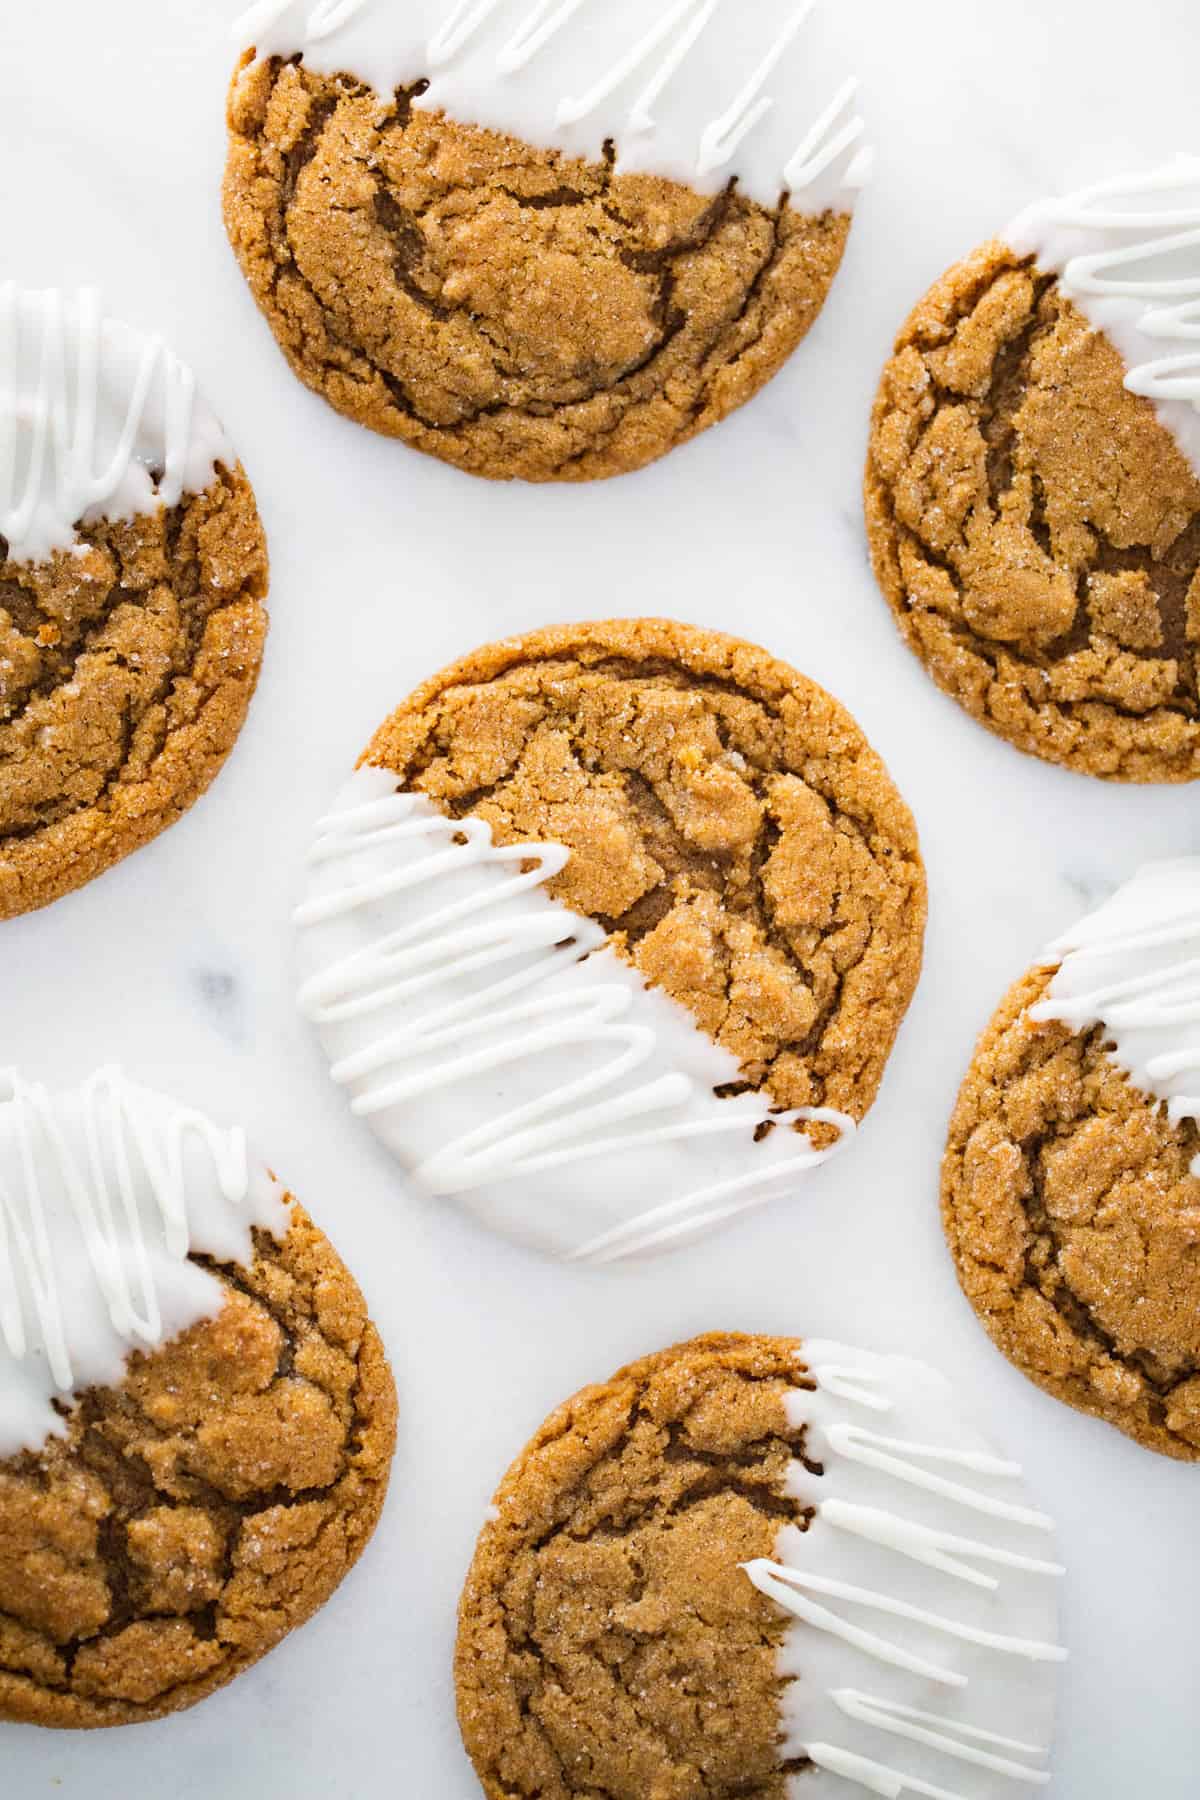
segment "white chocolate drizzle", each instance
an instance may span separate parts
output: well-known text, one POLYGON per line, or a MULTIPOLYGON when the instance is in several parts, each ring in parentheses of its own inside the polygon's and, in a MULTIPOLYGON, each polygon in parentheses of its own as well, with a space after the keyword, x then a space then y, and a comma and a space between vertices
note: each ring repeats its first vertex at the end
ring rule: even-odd
POLYGON ((654 989, 607 945, 603 928, 553 901, 543 890, 569 859, 561 845, 495 846, 486 820, 448 818, 423 796, 402 791, 389 771, 365 768, 352 779, 314 846, 309 897, 296 913, 307 972, 299 1003, 327 1044, 334 1079, 428 1194, 457 1199, 493 1228, 557 1255, 597 1263, 648 1254, 690 1239, 776 1194, 825 1161, 854 1133, 853 1120, 828 1108, 774 1109, 756 1093, 715 1094, 739 1081, 739 1064, 701 1031, 683 1006, 654 989), (839 1142, 820 1150, 791 1126, 816 1120, 837 1127, 839 1142))
POLYGON ((1156 403, 1159 415, 1200 475, 1200 155, 1183 155, 1150 172, 1102 183, 1065 198, 1041 203, 1020 216, 1005 234, 1012 246, 1058 276, 1060 288, 1114 343, 1128 365, 1127 389, 1156 403))
POLYGON ((194 1251, 246 1266, 252 1258, 252 1230, 258 1226, 281 1238, 287 1230, 287 1211, 276 1185, 249 1163, 243 1132, 221 1130, 198 1113, 132 1083, 117 1068, 99 1070, 74 1092, 57 1096, 9 1071, 0 1081, 0 1458, 37 1447, 62 1426, 63 1401, 89 1387, 119 1383, 129 1352, 157 1346, 220 1309, 225 1291, 211 1274, 188 1260, 194 1251))
POLYGON ((1026 1502, 1019 1466, 994 1455, 960 1413, 948 1384, 921 1364, 818 1343, 805 1346, 801 1358, 815 1387, 796 1387, 787 1398, 789 1424, 805 1430, 804 1461, 792 1465, 786 1492, 806 1511, 807 1525, 780 1530, 775 1557, 745 1567, 754 1585, 792 1617, 781 1654, 784 1759, 810 1764, 788 1782, 797 1800, 836 1800, 846 1781, 880 1796, 920 1795, 932 1800, 996 1800, 1018 1783, 1043 1787, 1054 1711, 1055 1668, 1067 1657, 1057 1640, 1056 1583, 1065 1571, 1042 1551, 1054 1532, 1051 1520, 1026 1502), (896 1428, 883 1437, 853 1416, 889 1414, 896 1428), (962 1529, 971 1514, 989 1520, 986 1536, 962 1529), (873 1668, 881 1691, 864 1691, 864 1675, 873 1668))
MULTIPOLYGON (((1052 946, 1047 959, 1060 962, 1045 999, 1029 1009, 1034 1022, 1059 1022, 1081 1035, 1102 1026, 1112 1061, 1142 1093, 1165 1106, 1171 1124, 1200 1123, 1200 856, 1147 864, 1102 906, 1052 946)), ((1200 1177, 1200 1157, 1197 1153, 1190 1171, 1200 1177)))
POLYGON ((712 192, 731 179, 763 205, 775 206, 785 192, 805 211, 847 210, 870 175, 873 159, 855 103, 858 89, 823 33, 810 28, 818 0, 756 0, 751 12, 737 0, 518 0, 315 0, 262 0, 238 22, 237 37, 262 57, 302 55, 307 66, 324 75, 351 74, 384 95, 429 80, 413 104, 594 161, 613 143, 619 172, 658 174, 712 192))
POLYGON ((176 505, 185 492, 202 492, 211 482, 217 463, 234 463, 224 433, 197 395, 194 374, 156 337, 146 338, 104 315, 98 292, 25 291, 10 282, 0 284, 0 533, 14 562, 39 562, 76 545, 79 525, 101 519, 124 520, 176 505))

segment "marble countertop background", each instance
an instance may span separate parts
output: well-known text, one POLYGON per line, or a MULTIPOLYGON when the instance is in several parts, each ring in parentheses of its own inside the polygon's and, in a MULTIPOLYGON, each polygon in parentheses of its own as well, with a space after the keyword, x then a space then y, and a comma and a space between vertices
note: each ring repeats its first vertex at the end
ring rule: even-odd
POLYGON ((261 691, 235 756, 208 798, 166 836, 80 895, 0 930, 0 1059, 59 1085, 108 1060, 249 1130, 360 1275, 395 1362, 403 1417, 389 1509, 368 1558, 318 1619, 227 1692, 167 1723, 85 1739, 0 1725, 0 1792, 9 1800, 126 1796, 473 1800, 479 1791, 457 1742, 449 1662, 458 1589, 495 1480, 552 1404, 635 1355, 708 1328, 823 1334, 923 1355, 955 1374, 1062 1528, 1069 1644, 1053 1800, 1190 1800, 1196 1792, 1200 1595, 1196 1469, 1169 1464, 1044 1398, 994 1353, 959 1294, 938 1226, 935 1183, 946 1120, 975 1038, 1002 993, 1049 939, 1147 857, 1200 850, 1197 791, 1115 789, 1037 765, 987 735, 939 695, 900 643, 868 571, 858 497, 869 400, 892 334, 929 281, 1035 196, 1187 148, 1200 37, 1196 0, 1141 0, 1137 30, 1096 1, 844 0, 826 10, 855 52, 880 161, 829 308, 781 380, 739 417, 646 474, 585 490, 493 489, 354 429, 290 380, 223 241, 218 202, 232 0, 65 0, 22 7, 9 0, 0 13, 5 275, 29 284, 102 283, 113 310, 163 331, 196 369, 254 479, 272 545, 274 627, 261 691), (475 644, 554 620, 658 611, 754 637, 822 682, 856 714, 918 814, 932 886, 927 970, 880 1099, 857 1147, 795 1199, 671 1260, 608 1276, 554 1268, 481 1236, 449 1210, 415 1199, 330 1087, 318 1048, 294 1013, 289 918, 312 825, 378 721, 420 678, 475 644))

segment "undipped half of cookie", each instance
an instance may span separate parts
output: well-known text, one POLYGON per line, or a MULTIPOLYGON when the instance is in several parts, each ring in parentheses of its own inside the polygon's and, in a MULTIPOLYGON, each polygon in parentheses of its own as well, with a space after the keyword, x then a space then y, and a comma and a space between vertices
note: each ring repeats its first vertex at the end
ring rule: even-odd
POLYGON ((456 1665, 459 1717, 465 1743, 489 1800, 519 1795, 600 1800, 840 1800, 851 1791, 957 1800, 999 1800, 1047 1782, 1058 1664, 1058 1566, 1052 1522, 1029 1501, 1019 1466, 996 1455, 963 1411, 950 1385, 924 1364, 830 1344, 765 1337, 709 1336, 645 1359, 570 1400, 549 1418, 501 1483, 462 1596, 456 1665))
POLYGON ((327 1600, 368 1542, 383 1503, 395 1438, 395 1392, 383 1350, 352 1277, 302 1209, 247 1152, 244 1138, 108 1069, 64 1095, 15 1078, 0 1103, 0 1717, 44 1726, 86 1728, 137 1723, 188 1707, 240 1674, 327 1600))
POLYGON ((230 93, 225 215, 230 238, 257 301, 297 376, 350 418, 483 477, 578 481, 621 474, 651 462, 747 402, 782 365, 817 318, 844 253, 853 201, 870 168, 852 78, 796 0, 759 0, 749 9, 702 0, 613 0, 585 9, 573 0, 265 0, 243 22, 247 50, 230 93))
POLYGON ((162 343, 106 316, 96 293, 31 292, 0 284, 0 921, 45 905, 88 881, 172 824, 208 787, 236 740, 256 684, 266 632, 267 554, 252 489, 219 424, 197 393, 194 376, 162 343))
POLYGON ((455 1198, 491 1229, 558 1255, 603 1263, 676 1245, 795 1184, 846 1141, 871 1104, 920 970, 926 899, 915 825, 886 771, 844 709, 811 682, 755 646, 666 620, 558 627, 481 649, 425 684, 382 727, 320 829, 300 923, 303 1002, 354 1105, 428 1193, 455 1198))
POLYGON ((1200 157, 1183 157, 1163 168, 1036 207, 937 283, 900 333, 876 401, 866 481, 867 525, 876 572, 903 634, 939 685, 975 717, 1021 749, 1087 774, 1123 781, 1180 782, 1200 778, 1200 371, 1195 322, 1200 306, 1200 157))
POLYGON ((942 1177, 945 1226, 965 1292, 1000 1349, 1041 1387, 1077 1408, 1105 1419, 1152 1449, 1184 1460, 1200 1457, 1200 857, 1148 866, 1064 939, 1009 993, 981 1040, 952 1121, 942 1177))

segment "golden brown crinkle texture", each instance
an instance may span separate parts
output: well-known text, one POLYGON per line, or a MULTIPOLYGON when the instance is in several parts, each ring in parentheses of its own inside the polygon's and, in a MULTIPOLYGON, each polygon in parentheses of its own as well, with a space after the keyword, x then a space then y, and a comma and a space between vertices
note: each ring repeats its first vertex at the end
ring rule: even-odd
POLYGON ((1200 778, 1200 482, 1150 402, 1125 389, 1126 366, 1108 337, 1095 330, 1049 275, 1001 243, 990 243, 948 273, 920 303, 900 334, 875 404, 865 489, 868 530, 876 574, 907 641, 940 686, 986 726, 1025 751, 1084 773, 1121 781, 1180 782, 1200 778))
POLYGON ((366 1546, 383 1504, 396 1433, 396 1395, 383 1348, 352 1277, 301 1209, 293 1206, 289 1233, 281 1243, 260 1231, 249 1270, 210 1267, 229 1290, 222 1312, 157 1351, 133 1355, 121 1388, 88 1390, 73 1408, 66 1437, 0 1464, 0 1717, 54 1727, 90 1728, 136 1723, 189 1707, 242 1672, 326 1601, 366 1546))
POLYGON ((784 1800, 789 1770, 780 1760, 777 1655, 786 1619, 740 1572, 743 1563, 772 1555, 781 1525, 805 1523, 800 1503, 784 1496, 788 1464, 803 1453, 803 1434, 787 1424, 784 1394, 805 1381, 796 1340, 714 1334, 647 1358, 583 1392, 553 1413, 502 1481, 461 1599, 455 1669, 462 1736, 489 1800, 586 1796, 588 1800, 784 1800))
POLYGON ((942 1179, 943 1219, 964 1290, 996 1344, 1028 1376, 1059 1399, 1110 1422, 1148 1447, 1183 1460, 1200 1461, 1200 1180, 1189 1172, 1200 1138, 1193 1122, 1172 1126, 1161 1109, 1123 1076, 1107 1052, 1103 1027, 1081 1036, 1058 1024, 1033 1024, 1027 1011, 1047 994, 1054 970, 1034 970, 1011 990, 979 1044, 951 1123, 942 1179))
POLYGON ((753 396, 795 349, 820 311, 844 251, 850 219, 842 214, 804 215, 782 202, 772 213, 730 190, 714 198, 658 178, 616 175, 610 160, 591 164, 411 107, 412 89, 384 99, 347 76, 329 78, 277 59, 243 62, 231 88, 224 207, 228 233, 252 291, 296 375, 346 416, 483 477, 537 481, 598 479, 639 468, 715 423, 753 396))
POLYGON ((920 971, 927 896, 915 825, 884 767, 844 708, 810 681, 754 645, 670 621, 640 620, 553 628, 484 648, 420 687, 377 734, 363 760, 387 768, 453 816, 479 815, 501 844, 548 840, 568 847, 571 859, 547 889, 558 901, 598 921, 646 979, 689 1007, 700 1026, 740 1062, 743 1080, 786 1107, 831 1106, 861 1119, 872 1102, 920 971))
POLYGON ((208 489, 153 514, 80 526, 76 548, 34 565, 13 562, 0 536, 0 920, 42 907, 90 880, 169 826, 204 793, 234 745, 256 685, 266 636, 267 552, 253 493, 241 468, 219 469, 208 489))

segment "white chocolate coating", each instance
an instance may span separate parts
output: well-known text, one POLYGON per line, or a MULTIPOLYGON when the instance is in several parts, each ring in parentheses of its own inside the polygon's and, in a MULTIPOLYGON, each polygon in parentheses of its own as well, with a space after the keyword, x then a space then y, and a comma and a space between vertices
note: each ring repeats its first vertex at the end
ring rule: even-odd
POLYGON ((227 1264, 249 1265, 253 1257, 252 1229, 259 1226, 281 1240, 289 1226, 282 1191, 264 1169, 250 1166, 242 1132, 221 1130, 197 1113, 129 1081, 115 1068, 97 1072, 77 1090, 55 1095, 10 1073, 0 1085, 0 1282, 0 1459, 38 1447, 66 1430, 61 1408, 88 1387, 119 1385, 131 1350, 156 1347, 221 1310, 226 1291, 216 1277, 187 1259, 195 1251, 227 1264))
MULTIPOLYGON (((1050 948, 1049 959, 1061 960, 1046 999, 1029 1010, 1034 1021, 1059 1021, 1081 1035, 1103 1025, 1114 1063, 1143 1093, 1165 1104, 1173 1125, 1187 1119, 1200 1123, 1200 856, 1146 865, 1102 907, 1050 948)), ((1192 1163, 1192 1173, 1200 1177, 1200 1154, 1192 1163)))
POLYGON ((1023 255, 1034 255, 1042 268, 1057 275, 1062 291, 1111 339, 1129 367, 1126 388, 1153 401, 1160 418, 1200 476, 1200 155, 1183 155, 1147 174, 1122 178, 1029 209, 1007 229, 1007 241, 1023 255))
POLYGON ((993 1800, 1047 1784, 1058 1667, 1067 1655, 1058 1643, 1057 1584, 1063 1572, 1055 1559, 1052 1522, 1029 1504, 1018 1467, 997 1457, 962 1413, 949 1383, 922 1364, 813 1341, 801 1353, 816 1389, 796 1388, 788 1398, 789 1423, 806 1428, 804 1462, 793 1463, 788 1491, 814 1511, 806 1531, 790 1524, 780 1530, 774 1563, 752 1563, 746 1571, 757 1587, 795 1617, 781 1652, 783 1759, 806 1757, 815 1766, 788 1779, 796 1800, 841 1800, 848 1784, 875 1794, 949 1800, 993 1800))
POLYGON ((853 1120, 825 1108, 773 1113, 767 1098, 750 1092, 719 1099, 713 1091, 739 1081, 739 1064, 698 1027, 690 1013, 606 947, 604 930, 549 898, 542 886, 565 866, 569 852, 553 844, 496 848, 486 821, 449 819, 422 796, 402 792, 393 773, 364 767, 346 785, 314 848, 308 897, 296 914, 304 973, 300 1007, 320 1031, 337 1082, 349 1089, 353 1106, 428 1193, 453 1198, 493 1231, 574 1261, 608 1262, 673 1247, 790 1188, 830 1155, 790 1128, 796 1120, 821 1120, 852 1136, 853 1120))
POLYGON ((218 422, 197 394, 194 374, 156 338, 148 338, 105 316, 97 292, 25 291, 10 282, 0 284, 0 529, 12 561, 39 562, 77 543, 77 525, 104 519, 124 521, 177 504, 184 492, 201 493, 212 481, 216 465, 236 460, 218 422))
POLYGON ((351 74, 384 95, 429 80, 417 106, 595 161, 612 142, 618 172, 657 174, 711 193, 735 179, 743 193, 771 208, 786 190, 803 212, 849 211, 873 161, 854 105, 857 85, 813 17, 816 0, 586 0, 259 0, 236 27, 239 41, 262 57, 302 54, 306 66, 323 75, 351 74))

